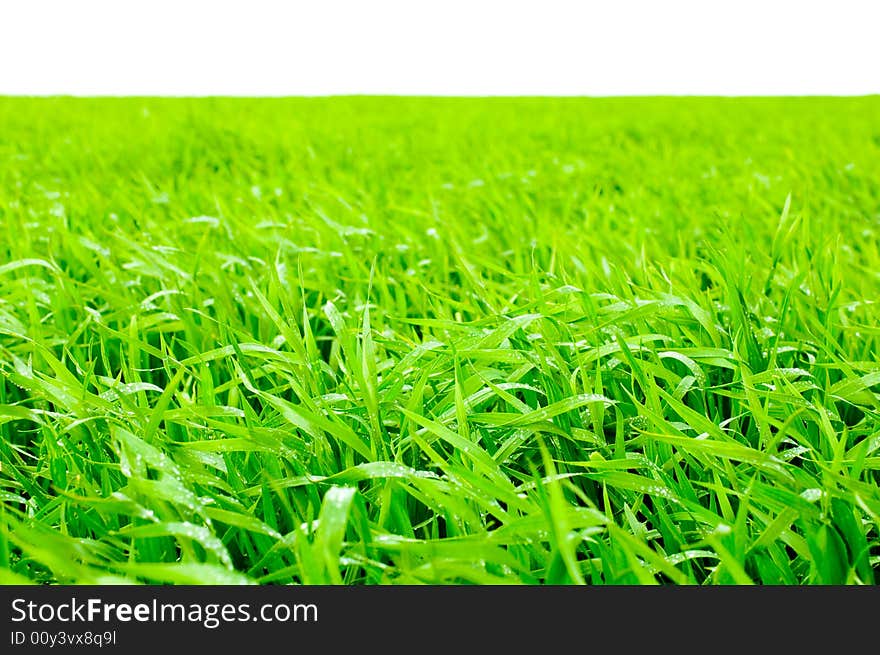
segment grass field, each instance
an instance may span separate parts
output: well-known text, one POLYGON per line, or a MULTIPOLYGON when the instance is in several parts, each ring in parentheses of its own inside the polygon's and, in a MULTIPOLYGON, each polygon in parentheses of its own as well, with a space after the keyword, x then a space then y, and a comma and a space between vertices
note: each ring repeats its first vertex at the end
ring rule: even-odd
POLYGON ((873 584, 880 567, 880 97, 856 99, 290 99, 0 99, 0 582, 301 583, 873 584))

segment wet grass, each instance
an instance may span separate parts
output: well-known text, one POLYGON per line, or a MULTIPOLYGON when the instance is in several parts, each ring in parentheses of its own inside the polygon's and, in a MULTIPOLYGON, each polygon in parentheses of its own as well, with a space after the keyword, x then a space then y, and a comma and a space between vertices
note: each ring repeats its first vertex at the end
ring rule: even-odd
POLYGON ((0 581, 202 583, 654 583, 873 584, 880 561, 880 366, 878 359, 880 280, 880 99, 417 100, 372 98, 320 100, 131 100, 0 99, 0 581))

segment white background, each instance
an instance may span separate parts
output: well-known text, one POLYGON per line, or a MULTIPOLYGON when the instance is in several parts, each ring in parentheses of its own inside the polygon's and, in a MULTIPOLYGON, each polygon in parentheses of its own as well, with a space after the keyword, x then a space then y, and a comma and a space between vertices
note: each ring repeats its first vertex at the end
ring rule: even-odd
POLYGON ((231 95, 419 94, 442 95, 863 94, 880 92, 880 1, 841 0, 812 4, 807 0, 595 1, 389 0, 286 2, 251 0, 232 2, 191 0, 0 0, 0 94, 231 95))

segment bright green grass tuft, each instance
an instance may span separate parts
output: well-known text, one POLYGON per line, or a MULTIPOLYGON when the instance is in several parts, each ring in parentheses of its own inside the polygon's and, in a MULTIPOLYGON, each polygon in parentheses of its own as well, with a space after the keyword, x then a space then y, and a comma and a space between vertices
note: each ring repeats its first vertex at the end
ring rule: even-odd
POLYGON ((0 582, 305 583, 873 583, 880 566, 880 304, 880 99, 431 100, 378 98, 317 100, 0 99, 0 582))

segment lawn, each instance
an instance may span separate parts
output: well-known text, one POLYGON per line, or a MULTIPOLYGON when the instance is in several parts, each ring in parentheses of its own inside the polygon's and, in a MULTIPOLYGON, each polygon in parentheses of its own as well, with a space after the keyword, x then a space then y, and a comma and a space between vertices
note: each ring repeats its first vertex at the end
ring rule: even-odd
POLYGON ((406 98, 264 99, 0 99, 0 582, 78 583, 533 584, 874 584, 880 565, 880 97, 759 99, 428 99, 406 98))

